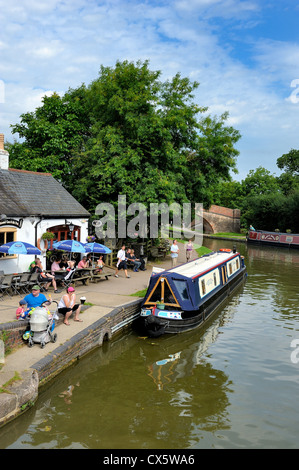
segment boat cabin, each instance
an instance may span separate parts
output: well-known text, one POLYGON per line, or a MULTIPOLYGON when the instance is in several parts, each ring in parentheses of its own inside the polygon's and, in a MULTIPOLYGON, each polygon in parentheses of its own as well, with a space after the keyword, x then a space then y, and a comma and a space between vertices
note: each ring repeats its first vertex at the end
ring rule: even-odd
POLYGON ((213 252, 209 254, 185 264, 152 276, 149 285, 147 294, 142 305, 144 307, 157 307, 165 310, 182 311, 187 315, 189 313, 199 309, 200 304, 205 300, 214 295, 217 290, 227 284, 234 275, 236 275, 244 265, 243 259, 239 253, 229 250, 225 251, 213 252))

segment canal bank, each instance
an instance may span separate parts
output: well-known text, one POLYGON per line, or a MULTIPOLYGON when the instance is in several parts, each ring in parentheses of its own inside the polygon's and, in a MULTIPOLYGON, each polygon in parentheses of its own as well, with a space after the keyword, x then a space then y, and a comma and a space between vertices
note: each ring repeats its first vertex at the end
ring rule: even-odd
MULTIPOLYGON (((39 389, 65 369, 94 349, 101 346, 104 341, 108 341, 130 326, 137 317, 140 310, 141 299, 131 295, 147 288, 149 278, 154 264, 149 264, 146 271, 133 272, 129 270, 130 279, 125 278, 124 272, 120 271, 118 279, 114 277, 114 270, 110 270, 112 274, 108 279, 86 285, 76 286, 77 300, 82 296, 86 296, 86 304, 80 316, 81 322, 75 322, 71 317, 69 326, 63 324, 61 319, 55 327, 57 338, 56 343, 49 342, 43 349, 36 343, 31 349, 22 340, 22 335, 27 327, 20 322, 16 322, 15 313, 19 301, 22 297, 16 296, 10 297, 6 296, 0 303, 0 337, 10 338, 13 343, 19 343, 18 347, 4 357, 4 363, 0 364, 0 427, 18 416, 34 404, 38 396, 39 389)), ((163 262, 159 262, 158 266, 167 269, 172 265, 169 255, 163 262)), ((52 293, 52 299, 58 302, 64 292, 57 294, 52 293)), ((179 261, 184 262, 184 253, 182 249, 179 261)), ((50 311, 55 311, 55 305, 50 311)))
MULTIPOLYGON (((153 265, 149 265, 147 271, 135 273, 130 272, 131 278, 126 280, 122 271, 117 279, 113 275, 107 280, 76 287, 77 299, 85 295, 88 306, 80 315, 82 322, 76 322, 70 319, 70 327, 60 322, 55 328, 57 343, 47 343, 43 350, 38 343, 30 348, 20 340, 21 334, 25 327, 16 328, 15 311, 21 297, 15 296, 11 298, 5 297, 4 301, 0 302, 0 330, 7 335, 16 330, 21 346, 5 357, 5 361, 0 370, 0 427, 18 416, 33 405, 38 397, 39 389, 66 368, 94 349, 101 346, 105 340, 110 340, 129 326, 139 314, 141 298, 131 296, 135 293, 147 287, 153 265), (9 325, 14 326, 10 331, 9 325)), ((169 255, 159 266, 167 269, 172 265, 169 255)), ((179 256, 179 263, 185 262, 185 252, 182 244, 179 256)), ((52 299, 58 301, 62 294, 52 294, 52 299)), ((194 251, 192 259, 197 257, 194 251)), ((231 248, 231 243, 224 245, 231 248)))

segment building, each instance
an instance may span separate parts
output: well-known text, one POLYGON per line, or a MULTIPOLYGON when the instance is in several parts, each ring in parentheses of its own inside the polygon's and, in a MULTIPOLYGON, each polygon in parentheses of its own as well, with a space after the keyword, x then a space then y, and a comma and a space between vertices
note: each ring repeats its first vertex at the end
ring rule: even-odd
MULTIPOLYGON (((91 214, 80 204, 76 200, 61 184, 54 179, 50 173, 41 173, 9 168, 9 154, 4 149, 4 135, 0 133, 0 245, 12 241, 23 241, 39 247, 42 252, 40 256, 43 266, 46 266, 46 252, 49 247, 47 241, 42 239, 42 235, 48 230, 56 234, 56 240, 74 239, 84 243, 88 234, 88 220, 91 214)), ((0 269, 7 273, 28 271, 28 266, 35 256, 21 255, 6 255, 0 252, 0 269)))

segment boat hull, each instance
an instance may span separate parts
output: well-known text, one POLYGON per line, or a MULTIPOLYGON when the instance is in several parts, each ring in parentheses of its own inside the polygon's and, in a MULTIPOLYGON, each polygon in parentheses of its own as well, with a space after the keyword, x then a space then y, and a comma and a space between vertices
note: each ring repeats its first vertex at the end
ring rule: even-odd
POLYGON ((289 248, 295 248, 299 249, 299 234, 292 234, 276 232, 260 231, 249 231, 247 239, 247 242, 250 243, 262 245, 277 246, 289 248))
POLYGON ((247 275, 246 268, 243 268, 231 281, 224 285, 209 299, 202 304, 196 312, 183 312, 183 316, 187 313, 189 318, 175 319, 166 319, 152 314, 144 317, 140 316, 139 319, 139 329, 141 328, 143 333, 152 337, 157 337, 166 334, 175 334, 185 332, 196 328, 203 325, 213 314, 217 309, 235 290, 238 287, 245 281, 247 275))

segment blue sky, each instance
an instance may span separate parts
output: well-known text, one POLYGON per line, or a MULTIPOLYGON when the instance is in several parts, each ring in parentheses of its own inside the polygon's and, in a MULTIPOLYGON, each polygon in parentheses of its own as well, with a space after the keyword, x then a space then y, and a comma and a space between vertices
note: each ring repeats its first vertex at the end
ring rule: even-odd
POLYGON ((163 81, 178 73, 200 83, 195 97, 199 106, 208 106, 210 115, 220 115, 225 111, 229 111, 229 122, 243 135, 237 146, 240 153, 237 164, 239 175, 233 175, 234 179, 243 180, 250 170, 263 166, 276 175, 280 173, 276 165, 276 159, 293 148, 299 149, 298 117, 299 113, 299 0, 140 0, 0 0, 0 132, 4 133, 6 140, 12 141, 18 135, 12 136, 10 126, 18 122, 22 113, 35 110, 41 103, 42 96, 57 92, 63 94, 68 88, 88 84, 97 77, 101 65, 114 66, 117 60, 149 60, 151 70, 161 70, 163 81))

